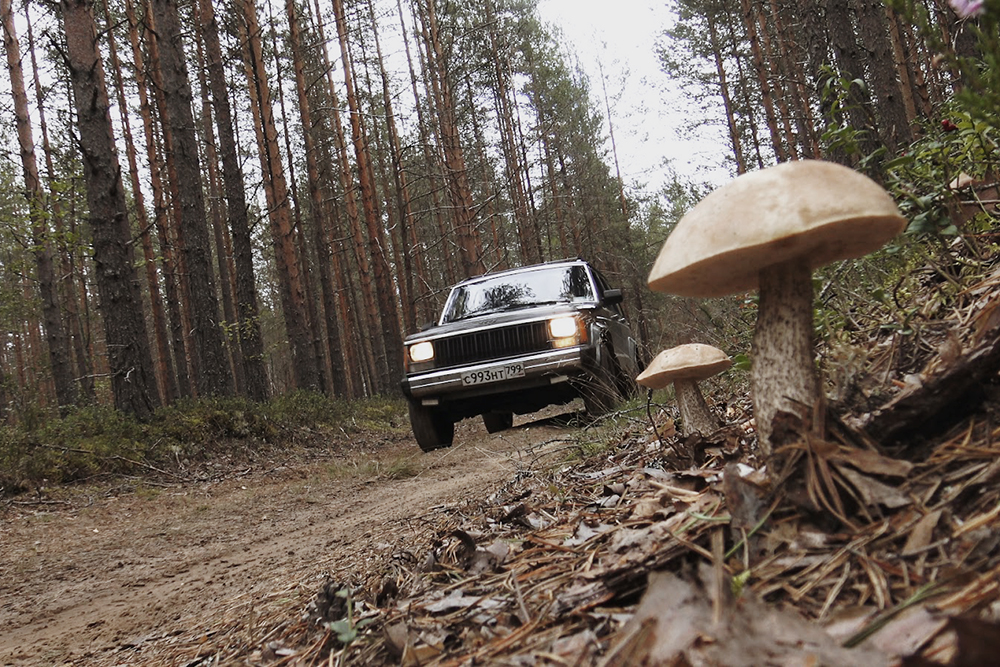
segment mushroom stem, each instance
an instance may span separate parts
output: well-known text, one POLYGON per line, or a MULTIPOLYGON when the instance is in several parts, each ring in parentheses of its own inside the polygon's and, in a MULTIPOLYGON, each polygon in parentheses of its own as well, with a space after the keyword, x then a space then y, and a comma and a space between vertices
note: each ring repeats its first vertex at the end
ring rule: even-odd
POLYGON ((679 379, 674 382, 675 394, 681 417, 681 429, 682 435, 686 436, 696 432, 707 435, 717 430, 720 426, 719 420, 713 415, 698 386, 696 381, 679 379))
POLYGON ((758 434, 758 448, 763 459, 768 460, 775 449, 787 443, 794 434, 800 434, 809 429, 819 393, 818 381, 813 359, 813 332, 812 321, 813 291, 810 268, 804 261, 794 260, 762 269, 759 275, 759 310, 753 341, 753 364, 751 372, 751 389, 758 434), (799 419, 799 423, 785 422, 776 428, 776 422, 783 411, 799 419))

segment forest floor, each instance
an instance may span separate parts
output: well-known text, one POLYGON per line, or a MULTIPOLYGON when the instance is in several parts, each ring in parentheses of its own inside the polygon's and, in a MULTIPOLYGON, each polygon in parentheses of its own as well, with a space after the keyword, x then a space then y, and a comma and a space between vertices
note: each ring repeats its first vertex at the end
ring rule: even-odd
POLYGON ((155 485, 139 482, 113 488, 66 488, 0 502, 0 665, 91 665, 146 664, 157 655, 167 664, 184 664, 179 655, 201 643, 207 648, 222 616, 239 619, 226 630, 257 650, 266 645, 267 621, 285 612, 295 620, 329 577, 358 581, 374 562, 404 549, 423 529, 428 516, 458 506, 517 475, 527 451, 576 427, 568 425, 576 413, 563 409, 517 419, 514 429, 489 436, 476 419, 460 424, 453 448, 422 454, 408 433, 359 435, 333 440, 324 446, 290 450, 287 455, 247 467, 211 470, 207 480, 155 485))
POLYGON ((230 458, 119 481, 115 485, 59 487, 0 501, 0 665, 144 665, 601 665, 931 665, 958 667, 995 664, 1000 649, 1000 279, 1000 270, 963 292, 951 315, 930 320, 919 331, 873 335, 862 353, 870 372, 853 374, 819 428, 800 433, 762 475, 746 395, 712 397, 728 425, 707 436, 679 437, 670 405, 634 405, 589 424, 573 406, 519 418, 511 430, 489 436, 477 419, 459 423, 454 447, 423 455, 407 431, 301 435, 288 448, 255 450, 237 441, 230 458))

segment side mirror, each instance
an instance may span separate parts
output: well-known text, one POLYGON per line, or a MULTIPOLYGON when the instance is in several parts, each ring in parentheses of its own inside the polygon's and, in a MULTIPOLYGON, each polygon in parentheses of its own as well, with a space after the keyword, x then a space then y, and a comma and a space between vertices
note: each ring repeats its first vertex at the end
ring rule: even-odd
POLYGON ((621 289, 608 289, 604 291, 602 302, 605 305, 615 305, 621 303, 623 300, 623 294, 621 289))

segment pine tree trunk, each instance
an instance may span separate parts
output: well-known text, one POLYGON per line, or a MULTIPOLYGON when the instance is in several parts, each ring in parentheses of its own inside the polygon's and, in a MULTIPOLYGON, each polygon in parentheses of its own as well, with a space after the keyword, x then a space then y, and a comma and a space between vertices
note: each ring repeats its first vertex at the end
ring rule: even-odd
POLYGON ((779 42, 780 56, 783 71, 791 89, 792 106, 798 137, 799 153, 806 158, 818 158, 822 155, 815 127, 813 108, 807 90, 802 63, 804 55, 798 42, 792 35, 788 23, 784 18, 785 13, 793 15, 793 8, 783 5, 779 8, 777 0, 769 0, 772 20, 775 24, 779 42))
POLYGON ((402 149, 396 125, 388 77, 382 52, 377 23, 374 12, 374 3, 369 0, 368 5, 375 42, 377 59, 382 86, 382 99, 385 110, 393 180, 395 188, 397 214, 399 219, 399 241, 394 243, 394 247, 398 248, 401 255, 401 262, 397 262, 402 268, 399 284, 403 309, 402 317, 404 329, 409 332, 416 331, 416 315, 413 274, 414 255, 417 251, 415 244, 409 243, 410 231, 414 226, 414 217, 408 180, 402 161, 402 149))
MULTIPOLYGON (((124 88, 114 31, 109 27, 106 32, 108 36, 109 56, 114 79, 124 143, 126 150, 137 222, 139 226, 153 323, 153 334, 157 353, 155 359, 161 395, 167 404, 174 402, 178 396, 175 377, 171 369, 166 316, 160 291, 154 250, 150 233, 151 224, 148 222, 133 138, 127 111, 128 105, 124 88)), ((103 0, 105 16, 109 16, 110 12, 107 0, 103 0)))
POLYGON ((197 1, 192 8, 193 19, 195 23, 197 66, 200 95, 202 128, 209 195, 209 214, 215 249, 216 268, 218 272, 219 287, 222 298, 223 328, 223 340, 235 386, 235 394, 245 394, 245 378, 239 337, 232 334, 232 326, 237 320, 234 297, 234 282, 231 270, 231 244, 224 221, 223 196, 219 173, 219 159, 213 129, 213 116, 209 95, 209 86, 207 80, 207 67, 202 30, 203 23, 197 1))
POLYGON ((869 155, 875 152, 879 144, 877 130, 869 120, 871 105, 871 98, 867 91, 870 84, 870 78, 865 76, 866 72, 858 43, 848 0, 828 0, 825 15, 830 40, 835 56, 837 76, 851 82, 857 79, 867 82, 864 89, 852 84, 849 91, 850 102, 844 111, 845 120, 855 130, 863 130, 860 136, 861 154, 869 155))
POLYGON ((245 68, 255 122, 261 166, 265 179, 265 193, 268 197, 269 215, 285 323, 291 349, 294 381, 298 389, 319 389, 318 369, 307 322, 304 291, 290 214, 287 186, 278 147, 277 133, 270 96, 270 89, 264 65, 259 26, 253 0, 245 0, 241 3, 245 64, 245 68))
POLYGON ((44 214, 45 196, 40 180, 34 149, 34 142, 21 62, 20 49, 15 29, 11 0, 0 0, 0 19, 4 33, 3 38, 11 84, 19 148, 32 231, 32 253, 34 257, 49 360, 56 397, 60 410, 64 413, 77 402, 77 392, 73 380, 69 341, 64 328, 58 297, 48 225, 44 214))
POLYGON ((199 7, 207 59, 207 67, 220 149, 228 218, 234 255, 237 319, 237 333, 240 343, 246 392, 248 397, 256 401, 265 401, 269 397, 270 387, 265 363, 257 300, 257 291, 244 183, 233 128, 233 122, 218 30, 218 26, 211 0, 199 0, 199 7))
POLYGON ((60 5, 66 39, 66 62, 71 77, 77 116, 79 146, 83 161, 101 311, 104 324, 115 407, 142 419, 149 418, 159 402, 131 247, 131 240, 120 168, 115 150, 103 65, 97 50, 97 30, 88 0, 62 0, 60 5))
POLYGON ((886 8, 881 0, 857 0, 858 26, 861 40, 873 65, 868 68, 869 78, 875 107, 878 114, 877 135, 890 154, 895 154, 899 148, 912 142, 912 135, 896 67, 891 66, 894 61, 893 44, 886 15, 886 8))
MULTIPOLYGON (((418 79, 413 63, 410 47, 409 36, 401 1, 397 0, 397 8, 413 98, 417 120, 417 130, 425 165, 430 166, 432 162, 429 142, 427 138, 426 124, 417 85, 418 79)), ((418 219, 414 217, 409 227, 410 237, 410 244, 413 249, 417 285, 424 286, 425 291, 420 294, 412 292, 415 302, 419 304, 419 313, 418 318, 420 322, 431 322, 436 315, 431 299, 426 290, 430 284, 428 275, 426 254, 423 248, 418 242, 418 219)), ((433 186, 434 178, 429 168, 427 177, 432 200, 432 216, 440 216, 440 208, 436 205, 437 197, 437 189, 433 186)), ((449 284, 453 283, 453 272, 448 270, 449 284)))
POLYGON ((771 145, 777 162, 787 161, 788 157, 781 139, 777 121, 768 73, 765 69, 765 64, 760 42, 755 9, 749 0, 741 0, 741 5, 744 22, 750 45, 752 61, 758 82, 761 99, 765 113, 765 118, 771 137, 771 145))
MULTIPOLYGON (((332 120, 337 168, 346 211, 348 230, 343 238, 341 252, 334 248, 335 274, 341 287, 341 310, 349 315, 342 320, 346 328, 348 321, 353 323, 352 330, 378 331, 378 327, 372 274, 364 244, 354 182, 347 147, 347 142, 340 113, 341 106, 333 78, 333 66, 326 46, 328 42, 323 27, 323 21, 316 23, 322 49, 327 90, 331 103, 332 120), (356 306, 357 297, 353 278, 357 274, 362 303, 360 308, 356 306), (358 272, 354 273, 348 251, 352 241, 354 251, 353 255, 358 272)), ((382 344, 381 338, 374 336, 354 336, 348 338, 356 347, 356 354, 345 354, 352 383, 359 395, 364 395, 373 387, 372 379, 379 376, 375 358, 384 359, 384 353, 376 353, 376 347, 382 344)), ((316 13, 320 16, 319 0, 316 0, 316 13)))
MULTIPOLYGON (((306 327, 311 345, 311 353, 315 370, 316 390, 325 393, 329 392, 330 380, 325 347, 323 343, 322 326, 319 317, 309 263, 310 256, 299 197, 293 149, 290 136, 289 123, 282 123, 282 135, 285 147, 287 182, 290 199, 297 258, 299 262, 306 327)), ((285 103, 284 86, 278 85, 277 90, 279 110, 282 118, 289 118, 285 103)), ((283 81, 284 77, 278 50, 273 50, 276 80, 283 81)), ((270 41, 275 44, 279 42, 274 26, 274 16, 269 15, 270 41)), ((272 4, 268 1, 267 6, 270 14, 272 4)))
POLYGON ((331 226, 320 175, 319 151, 314 134, 327 132, 323 119, 319 118, 314 122, 307 87, 300 22, 294 0, 287 0, 286 5, 290 35, 290 41, 300 117, 302 122, 308 187, 311 204, 314 253, 316 253, 326 330, 325 347, 330 369, 333 394, 339 396, 347 396, 348 386, 344 371, 343 353, 338 323, 337 289, 334 283, 333 266, 329 232, 331 226))
POLYGON ((368 243, 376 292, 378 296, 378 313, 384 358, 378 361, 379 373, 378 392, 387 393, 398 387, 398 381, 402 376, 402 339, 390 269, 384 250, 387 245, 381 225, 377 217, 373 173, 354 81, 352 60, 349 53, 346 21, 342 0, 332 0, 337 25, 350 119, 353 143, 362 197, 362 204, 368 235, 368 243))
POLYGON ((779 55, 772 44, 767 18, 767 14, 763 5, 755 0, 750 0, 756 17, 762 57, 767 66, 767 71, 761 73, 762 77, 767 77, 772 93, 771 97, 778 108, 777 119, 781 121, 781 133, 777 140, 781 145, 787 159, 791 160, 798 159, 797 143, 791 127, 791 117, 789 112, 788 97, 785 91, 785 80, 780 71, 779 55))
MULTIPOLYGON (((172 158, 168 155, 161 161, 154 126, 154 110, 149 101, 149 87, 139 35, 139 24, 131 0, 125 0, 125 6, 138 93, 146 143, 147 159, 150 169, 150 184, 153 196, 154 220, 158 238, 167 307, 168 323, 173 350, 173 374, 176 380, 178 396, 190 397, 193 391, 188 366, 188 341, 178 282, 179 265, 178 258, 170 238, 167 205, 162 176, 162 162, 172 165, 172 158)), ((151 58, 155 58, 157 52, 155 41, 150 44, 151 58)))
POLYGON ((917 86, 912 75, 912 65, 907 57, 907 48, 900 28, 898 14, 890 7, 886 6, 885 11, 893 49, 893 60, 900 79, 900 85, 905 110, 909 127, 913 127, 917 122, 918 116, 915 93, 917 86))
POLYGON ((736 120, 723 61, 723 56, 714 19, 709 16, 708 21, 710 42, 720 85, 720 94, 723 101, 733 156, 737 166, 737 174, 745 173, 747 168, 742 141, 736 124, 736 120))
POLYGON ((444 158, 445 176, 453 212, 453 224, 460 249, 463 272, 465 277, 481 274, 486 270, 482 262, 478 233, 474 224, 472 196, 468 181, 463 148, 459 134, 453 96, 436 17, 435 0, 425 0, 426 12, 420 16, 426 23, 425 33, 427 56, 427 69, 436 102, 442 154, 444 158))
POLYGON ((192 93, 181 41, 181 28, 174 0, 149 0, 157 27, 156 40, 159 50, 159 68, 165 113, 163 124, 171 129, 176 170, 181 230, 184 238, 183 248, 191 308, 190 312, 199 371, 196 380, 200 396, 232 395, 233 381, 223 343, 218 302, 211 265, 212 261, 201 176, 201 168, 192 110, 192 93))
POLYGON ((85 402, 91 402, 96 398, 92 359, 86 344, 77 294, 75 288, 76 277, 70 249, 66 240, 62 210, 58 199, 54 195, 52 185, 55 171, 48 134, 44 101, 44 93, 39 78, 30 12, 25 11, 25 19, 28 41, 28 49, 32 65, 33 81, 36 97, 36 113, 39 121, 49 189, 50 212, 56 237, 62 240, 57 246, 60 259, 61 285, 61 298, 70 335, 70 341, 74 357, 74 367, 80 391, 85 402))

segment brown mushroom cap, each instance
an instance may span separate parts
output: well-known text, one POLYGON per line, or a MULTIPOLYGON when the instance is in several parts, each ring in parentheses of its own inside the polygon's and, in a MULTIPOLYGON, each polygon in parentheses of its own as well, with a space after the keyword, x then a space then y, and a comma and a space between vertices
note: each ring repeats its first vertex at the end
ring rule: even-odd
POLYGON ((907 225, 887 191, 867 177, 843 165, 815 160, 799 160, 744 174, 707 196, 681 219, 663 246, 647 280, 652 290, 693 297, 713 297, 757 289, 760 269, 803 256, 811 269, 842 259, 861 256, 875 250, 902 231, 907 225))
POLYGON ((729 368, 732 364, 730 358, 721 350, 712 346, 703 344, 686 344, 660 352, 644 371, 637 376, 636 380, 639 384, 652 389, 660 389, 677 380, 691 380, 696 382, 715 375, 729 368))

